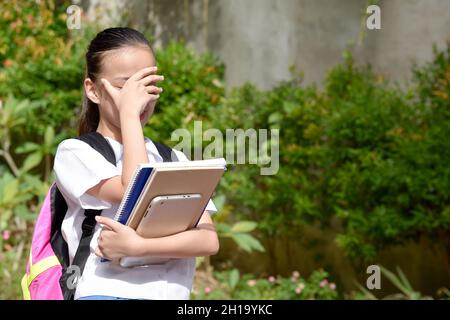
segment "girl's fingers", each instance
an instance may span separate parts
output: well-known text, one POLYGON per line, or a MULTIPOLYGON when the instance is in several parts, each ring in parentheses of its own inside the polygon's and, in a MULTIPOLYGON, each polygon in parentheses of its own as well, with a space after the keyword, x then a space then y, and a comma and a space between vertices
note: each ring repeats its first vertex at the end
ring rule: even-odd
POLYGON ((118 231, 123 225, 119 222, 109 218, 102 216, 96 216, 95 218, 97 222, 107 227, 111 230, 114 231, 118 231))
POLYGON ((104 256, 100 249, 99 248, 98 246, 95 250, 95 254, 99 257, 104 258, 104 256))
POLYGON ((138 71, 129 78, 128 80, 138 81, 147 76, 156 72, 157 71, 157 67, 148 67, 138 71))
POLYGON ((164 80, 164 76, 153 74, 146 76, 139 80, 139 82, 140 82, 146 86, 151 84, 155 84, 156 82, 164 80))
POLYGON ((159 99, 160 95, 158 94, 149 94, 149 102, 151 101, 155 101, 159 99))
POLYGON ((102 78, 101 81, 104 86, 105 89, 110 96, 114 99, 115 99, 116 95, 117 95, 119 90, 113 87, 107 79, 102 78))
POLYGON ((157 95, 161 93, 163 90, 164 89, 154 86, 148 86, 147 85, 146 90, 148 94, 153 94, 157 95))

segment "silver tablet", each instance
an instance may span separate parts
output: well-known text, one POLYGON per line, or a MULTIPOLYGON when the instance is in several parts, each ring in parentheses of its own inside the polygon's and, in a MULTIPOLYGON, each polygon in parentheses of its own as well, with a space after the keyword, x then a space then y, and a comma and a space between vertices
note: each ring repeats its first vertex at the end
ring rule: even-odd
POLYGON ((139 235, 145 238, 151 238, 167 236, 187 230, 191 228, 195 227, 203 212, 202 208, 200 208, 200 204, 201 194, 184 194, 182 195, 167 195, 155 197, 151 202, 136 230, 139 235))
MULTIPOLYGON (((155 197, 151 202, 136 230, 139 235, 145 238, 153 238, 167 236, 188 230, 195 227, 200 219, 204 211, 200 206, 201 194, 184 194, 182 195, 167 195, 155 197)), ((126 257, 120 260, 121 266, 126 267, 140 266, 144 265, 164 263, 170 259, 166 257, 147 256, 149 257, 126 257)))

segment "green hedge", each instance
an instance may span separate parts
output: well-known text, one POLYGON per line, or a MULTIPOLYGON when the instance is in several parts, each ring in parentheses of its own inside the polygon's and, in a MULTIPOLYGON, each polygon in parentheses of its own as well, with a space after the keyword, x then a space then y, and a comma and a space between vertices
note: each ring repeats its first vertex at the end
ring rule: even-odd
POLYGON ((218 128, 280 128, 280 170, 276 176, 261 176, 256 167, 237 165, 226 175, 222 190, 227 196, 228 209, 239 217, 249 217, 260 222, 259 227, 266 235, 274 235, 296 230, 293 226, 315 221, 328 225, 338 217, 339 224, 337 241, 351 257, 374 258, 378 250, 388 245, 418 238, 420 235, 439 236, 440 244, 445 245, 450 222, 449 198, 450 182, 449 98, 450 92, 450 46, 441 51, 435 50, 435 58, 425 66, 413 68, 414 80, 406 91, 389 84, 371 70, 370 66, 362 67, 355 65, 351 55, 346 52, 342 64, 335 66, 328 74, 323 91, 311 86, 304 86, 297 80, 281 83, 271 91, 263 92, 249 85, 233 90, 210 118, 218 128))

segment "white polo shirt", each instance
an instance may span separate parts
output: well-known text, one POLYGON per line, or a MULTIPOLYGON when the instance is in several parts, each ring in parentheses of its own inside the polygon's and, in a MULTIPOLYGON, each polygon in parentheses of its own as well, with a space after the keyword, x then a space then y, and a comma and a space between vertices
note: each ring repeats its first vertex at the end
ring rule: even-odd
MULTIPOLYGON (((132 268, 123 268, 117 265, 103 262, 94 254, 101 229, 97 224, 91 243, 91 253, 87 260, 83 274, 77 286, 75 299, 93 295, 103 295, 135 299, 189 299, 195 272, 195 258, 173 259, 165 263, 132 268)), ((106 137, 114 151, 117 164, 113 165, 86 143, 77 139, 66 139, 59 144, 54 161, 54 171, 57 185, 66 201, 69 208, 62 224, 62 234, 68 244, 69 256, 72 261, 77 249, 82 233, 81 226, 84 219, 84 209, 102 209, 102 216, 113 218, 119 205, 95 198, 85 192, 102 180, 121 175, 123 156, 123 145, 114 139, 106 137)), ((145 138, 145 144, 150 162, 159 162, 163 161, 154 144, 149 138, 145 138)), ((211 199, 206 208, 210 213, 218 212, 211 199)), ((182 152, 175 150, 179 161, 189 161, 182 152)))

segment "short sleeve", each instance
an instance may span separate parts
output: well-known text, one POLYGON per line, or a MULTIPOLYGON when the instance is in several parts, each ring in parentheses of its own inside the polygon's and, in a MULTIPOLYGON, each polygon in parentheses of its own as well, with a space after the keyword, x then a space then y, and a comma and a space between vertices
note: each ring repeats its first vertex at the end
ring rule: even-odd
POLYGON ((66 139, 59 144, 55 157, 54 164, 54 171, 56 180, 56 184, 67 200, 71 201, 85 209, 107 209, 111 207, 111 203, 94 197, 85 192, 97 184, 101 181, 121 174, 118 168, 105 159, 102 155, 91 147, 86 143, 77 139, 66 139))
MULTIPOLYGON (((205 209, 205 211, 208 211, 211 215, 217 213, 218 210, 212 200, 210 199, 205 209)), ((190 161, 183 152, 173 149, 177 157, 178 161, 190 161)))

